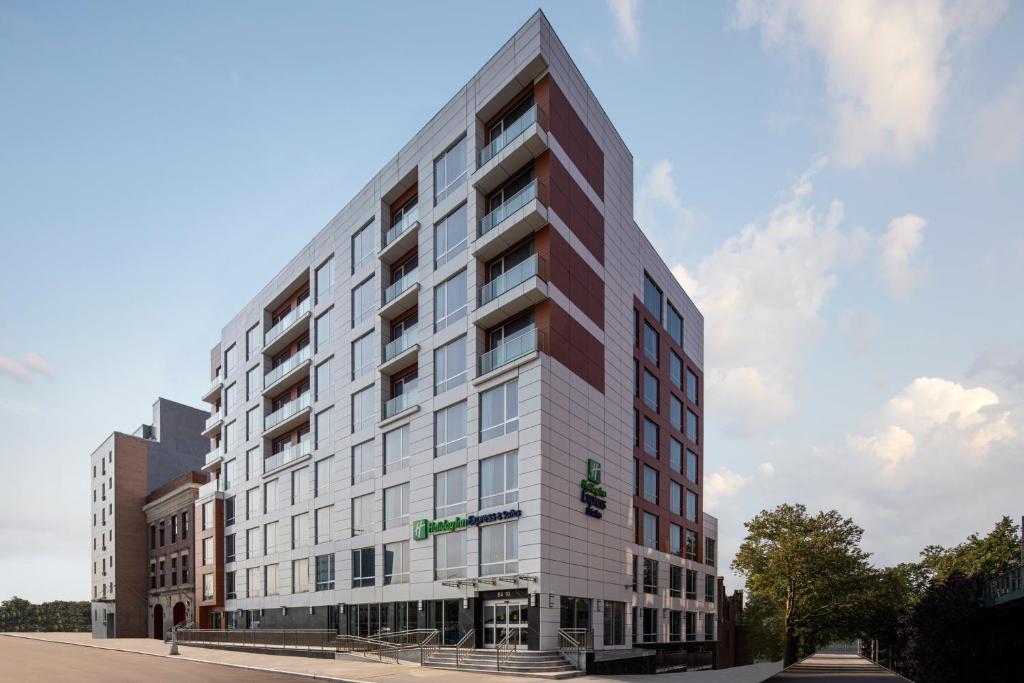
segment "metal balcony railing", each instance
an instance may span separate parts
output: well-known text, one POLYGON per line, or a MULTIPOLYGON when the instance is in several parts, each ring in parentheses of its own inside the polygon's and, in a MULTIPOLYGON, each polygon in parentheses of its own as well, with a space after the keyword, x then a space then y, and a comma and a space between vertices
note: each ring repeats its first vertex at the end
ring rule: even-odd
POLYGON ((307 345, 297 352, 288 358, 280 365, 273 369, 265 375, 264 389, 276 383, 282 377, 296 368, 302 363, 311 358, 311 346, 307 345))
POLYGON ((398 297, 398 296, 418 282, 418 274, 416 268, 404 275, 398 280, 393 283, 385 290, 383 300, 383 305, 386 305, 398 297))
POLYGON ((402 335, 385 345, 383 355, 383 361, 386 362, 396 357, 417 343, 417 329, 413 328, 404 331, 402 335))
POLYGON ((479 362, 479 374, 483 375, 510 363, 533 352, 538 350, 538 333, 535 327, 530 327, 524 332, 506 341, 500 345, 482 355, 479 362))
POLYGON ((479 293, 479 305, 484 305, 516 286, 537 275, 546 276, 546 260, 534 254, 528 258, 482 286, 479 293))
POLYGON ((546 113, 535 104, 518 119, 509 125, 501 134, 496 137, 481 150, 479 165, 482 166, 512 142, 530 126, 539 120, 542 127, 546 125, 546 113))
POLYGON ((268 430, 310 406, 311 402, 311 392, 307 391, 297 398, 283 405, 277 410, 269 414, 265 417, 264 430, 268 430))
POLYGON ((222 449, 218 447, 218 448, 212 450, 206 454, 205 459, 205 464, 209 464, 213 462, 219 458, 223 455, 222 449))
POLYGON ((1005 602, 1024 599, 1024 566, 1021 566, 988 580, 984 593, 986 605, 992 605, 1005 602))
POLYGON ((543 204, 546 197, 546 189, 544 184, 535 179, 525 187, 482 218, 480 222, 479 233, 481 237, 489 232, 507 218, 533 200, 538 198, 543 204))
POLYGON ((264 460, 264 473, 270 472, 307 455, 312 452, 312 439, 305 439, 279 452, 272 455, 264 460))
POLYGON ((407 389, 404 393, 389 400, 384 402, 383 407, 383 419, 387 419, 413 406, 416 402, 416 389, 407 389))
POLYGON ((307 298, 293 310, 287 314, 272 327, 266 331, 264 344, 268 345, 299 320, 303 316, 311 311, 311 301, 307 298))
POLYGON ((383 246, 385 247, 393 242, 418 222, 418 205, 404 213, 401 219, 389 229, 385 235, 383 246))
POLYGON ((221 410, 218 410, 207 418, 205 425, 205 429, 210 429, 217 422, 223 418, 223 414, 221 410))

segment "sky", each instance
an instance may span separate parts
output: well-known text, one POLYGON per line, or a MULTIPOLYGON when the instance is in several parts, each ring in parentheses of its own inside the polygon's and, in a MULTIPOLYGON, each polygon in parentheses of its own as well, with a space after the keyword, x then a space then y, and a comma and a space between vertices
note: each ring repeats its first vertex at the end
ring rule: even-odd
MULTIPOLYGON (((1024 231, 1020 211, 1024 174, 1024 4, 986 0, 687 3, 589 0, 539 3, 635 157, 635 216, 705 315, 705 509, 719 518, 720 564, 730 590, 742 583, 727 567, 753 514, 788 501, 839 511, 865 528, 863 544, 878 565, 915 560, 926 543, 955 544, 971 532, 988 530, 1001 515, 1024 515, 1020 485, 1024 468, 1024 231)), ((89 455, 112 430, 129 431, 150 420, 153 399, 162 396, 199 406, 208 378, 208 354, 222 327, 486 61, 534 11, 537 2, 243 3, 0 2, 0 411, 0 481, 0 598, 87 599, 89 588, 89 455), (239 241, 257 245, 237 259, 239 241)))

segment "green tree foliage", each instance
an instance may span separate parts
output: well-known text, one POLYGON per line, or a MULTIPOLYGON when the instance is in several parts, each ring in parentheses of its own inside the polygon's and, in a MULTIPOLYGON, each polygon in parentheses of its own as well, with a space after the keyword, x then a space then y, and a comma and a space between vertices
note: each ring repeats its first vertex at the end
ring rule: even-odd
POLYGON ((926 546, 922 552, 922 565, 936 582, 941 582, 956 573, 969 577, 993 577, 1008 571, 1021 564, 1020 527, 1007 516, 1003 516, 988 535, 980 538, 977 533, 969 535, 965 542, 950 548, 937 545, 926 546))
POLYGON ((45 602, 37 605, 15 596, 10 599, 0 603, 0 632, 54 632, 87 631, 91 630, 90 615, 90 603, 86 601, 59 601, 45 602))
POLYGON ((868 555, 859 547, 864 530, 834 510, 810 515, 804 505, 783 504, 770 511, 763 511, 745 524, 747 534, 731 566, 734 570, 745 577, 751 600, 763 600, 766 607, 773 604, 781 614, 784 662, 789 665, 830 641, 847 637, 863 612, 863 597, 868 588, 871 574, 867 561, 868 555))

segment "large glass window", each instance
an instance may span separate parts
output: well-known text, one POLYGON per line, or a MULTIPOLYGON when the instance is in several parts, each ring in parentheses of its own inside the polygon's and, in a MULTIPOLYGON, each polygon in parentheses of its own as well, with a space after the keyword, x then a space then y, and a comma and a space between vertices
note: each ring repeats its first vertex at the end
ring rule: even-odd
POLYGON ((409 562, 408 541, 401 541, 384 545, 384 585, 396 584, 409 582, 409 562))
POLYGON ((384 489, 384 528, 389 529, 408 524, 409 508, 409 483, 405 483, 384 489))
POLYGON ((465 180, 467 172, 467 139, 465 136, 434 162, 434 176, 435 204, 439 203, 444 199, 454 193, 465 180))
POLYGON ((659 610, 656 608, 642 608, 643 618, 643 642, 656 642, 658 639, 658 620, 657 615, 659 610))
POLYGON ((682 611, 678 610, 673 610, 670 612, 669 641, 680 641, 682 638, 682 611))
POLYGON ((435 392, 438 394, 465 383, 467 376, 467 366, 466 337, 461 337, 435 350, 435 392))
POLYGON ((697 516, 697 497, 695 493, 689 490, 686 490, 686 519, 692 522, 696 522, 697 516))
POLYGON ((518 502, 518 459, 516 451, 490 457, 480 461, 480 508, 483 509, 518 502))
POLYGON ((697 535, 695 531, 687 529, 685 533, 686 538, 685 551, 685 555, 686 559, 693 560, 697 560, 697 535))
POLYGON ((644 465, 644 499, 652 503, 658 504, 658 471, 648 465, 644 465))
POLYGON ((467 531, 463 531, 435 534, 434 539, 435 579, 440 580, 466 577, 467 563, 467 531))
POLYGON ((303 593, 309 591, 309 563, 308 558, 300 558, 292 561, 292 593, 303 593))
POLYGON ((682 489, 681 485, 674 481, 670 481, 670 509, 673 514, 680 515, 682 514, 682 489))
POLYGON ((643 512, 643 546, 658 549, 658 517, 648 512, 643 512))
POLYGON ((681 316, 670 302, 667 307, 667 325, 669 334, 679 347, 683 347, 683 321, 681 316))
POLYGON ((246 372, 246 400, 250 400, 259 394, 263 388, 263 384, 261 368, 257 365, 246 372))
POLYGON ((315 544, 325 543, 331 540, 331 522, 333 506, 326 506, 317 509, 315 515, 315 521, 314 540, 315 544))
POLYGON ((659 363, 659 339, 657 331, 648 323, 644 321, 643 330, 643 349, 646 357, 657 366, 659 363))
POLYGON ((645 369, 643 373, 644 378, 643 382, 644 402, 655 412, 659 412, 659 381, 653 374, 645 369))
POLYGON ((604 603, 603 617, 604 621, 604 645, 608 646, 625 644, 625 603, 616 601, 606 601, 604 603))
POLYGON ((654 315, 658 322, 662 323, 662 291, 654 282, 650 275, 644 273, 644 303, 650 313, 654 315))
POLYGON ((315 419, 315 426, 316 430, 315 435, 315 448, 320 449, 329 447, 331 443, 331 420, 333 409, 329 408, 316 414, 315 419))
POLYGON ((686 397, 692 402, 696 404, 698 403, 698 379, 696 373, 695 373, 687 367, 686 374, 686 397))
POLYGON ((435 518, 440 519, 465 513, 467 505, 467 469, 465 465, 435 474, 434 498, 435 504, 435 518))
POLYGON ((374 289, 374 279, 371 277, 352 289, 352 326, 354 327, 359 323, 369 318, 377 307, 378 302, 378 298, 374 289))
POLYGON ((246 358, 247 360, 253 357, 262 347, 262 345, 259 333, 259 325, 257 324, 247 330, 246 337, 246 358))
POLYGON ((333 590, 335 585, 335 561, 334 554, 319 555, 315 559, 316 582, 315 585, 315 591, 333 590))
POLYGON ((375 346, 375 336, 373 332, 367 334, 352 342, 352 373, 351 378, 353 381, 365 374, 372 371, 376 365, 379 353, 375 346))
POLYGON ((310 490, 309 481, 309 471, 308 467, 303 467, 292 471, 292 478, 291 503, 293 505, 307 499, 310 490))
POLYGON ((276 563, 264 566, 264 595, 267 596, 278 595, 279 590, 278 585, 278 564, 276 563))
POLYGON ((458 320, 465 318, 467 311, 467 275, 465 269, 439 285, 435 287, 434 299, 435 307, 435 332, 439 332, 458 320))
POLYGON ((467 205, 463 204, 435 226, 435 268, 439 268, 465 249, 467 244, 467 205))
POLYGON ((332 456, 316 462, 315 467, 314 496, 320 496, 329 494, 332 480, 332 474, 334 457, 332 456))
POLYGON ((688 599, 695 600, 697 596, 697 572, 689 569, 686 569, 686 598, 688 599))
POLYGON ((643 430, 643 447, 645 452, 653 457, 658 458, 659 429, 658 425, 645 416, 643 430))
POLYGON ((716 540, 711 538, 705 538, 705 564, 709 566, 714 566, 716 562, 716 540))
POLYGON ((353 272, 363 263, 373 255, 374 251, 374 237, 373 232, 370 228, 372 224, 367 224, 353 235, 352 242, 352 270, 353 272))
POLYGON ((488 525, 480 528, 480 576, 518 574, 518 522, 512 522, 488 525))
POLYGON ((334 260, 333 256, 316 270, 316 299, 318 303, 322 303, 325 299, 325 295, 329 289, 333 286, 335 279, 334 260))
POLYGON ((352 432, 355 433, 370 428, 372 425, 375 417, 375 413, 373 397, 373 386, 369 386, 362 390, 352 394, 352 432))
POLYGON ((384 475, 409 466, 409 425, 407 424, 384 434, 384 475))
POLYGON ((682 539, 682 528, 676 524, 670 523, 670 553, 677 555, 681 555, 683 550, 682 539))
POLYGON ((480 441, 485 441, 518 430, 518 382, 514 380, 497 387, 482 392, 480 396, 480 441))
POLYGON ((670 566, 669 569, 670 573, 669 597, 682 597, 682 576, 683 568, 676 566, 670 566))
POLYGON ((463 401, 447 407, 435 413, 435 456, 439 457, 465 448, 467 441, 468 418, 467 413, 467 402, 463 401))
POLYGON ((309 513, 302 513, 292 516, 291 532, 292 536, 292 540, 291 549, 297 549, 309 545, 309 513))
POLYGON ((373 546, 367 548, 357 549, 352 551, 352 588, 373 586, 375 583, 375 559, 373 546))
POLYGON ((368 533, 374 530, 373 517, 373 501, 374 495, 371 493, 352 498, 352 535, 356 536, 368 533))
POLYGON ((697 454, 688 449, 686 453, 687 458, 686 469, 686 476, 689 481, 697 483, 698 458, 697 454))
MULTIPOLYGON (((278 551, 277 530, 279 522, 275 521, 264 525, 263 530, 263 541, 264 539, 263 554, 266 556, 278 551)), ((253 539, 256 538, 254 533, 253 539)), ((253 531, 258 531, 254 529, 253 531)))
POLYGON ((237 349, 236 345, 232 345, 225 351, 224 360, 225 373, 224 376, 227 377, 230 372, 234 369, 237 363, 237 349))
POLYGON ((670 450, 670 466, 673 471, 681 474, 683 470, 683 447, 681 443, 673 438, 669 438, 670 450))
POLYGON ((331 336, 331 324, 333 309, 333 307, 315 319, 315 349, 317 353, 324 353, 331 336))
POLYGON ((682 421, 683 403, 674 395, 670 394, 670 419, 672 426, 676 429, 681 431, 682 427, 682 421))
MULTIPOLYGON (((261 573, 261 568, 257 567, 252 567, 247 569, 246 596, 248 598, 258 597, 261 591, 260 580, 261 573)), ((212 578, 213 573, 206 575, 212 578)), ((211 581, 211 589, 212 587, 212 579, 211 581)))
POLYGON ((643 558, 643 577, 642 584, 644 593, 651 593, 656 594, 658 590, 658 562, 650 558, 643 558))
POLYGON ((716 594, 716 577, 712 574, 705 574, 705 588, 704 599, 709 602, 714 602, 716 594))
POLYGON ((368 441, 352 447, 352 483, 355 484, 364 481, 372 480, 375 474, 374 467, 374 445, 373 441, 368 441))
POLYGON ((688 409, 686 410, 686 437, 695 443, 698 443, 698 422, 697 415, 688 409))

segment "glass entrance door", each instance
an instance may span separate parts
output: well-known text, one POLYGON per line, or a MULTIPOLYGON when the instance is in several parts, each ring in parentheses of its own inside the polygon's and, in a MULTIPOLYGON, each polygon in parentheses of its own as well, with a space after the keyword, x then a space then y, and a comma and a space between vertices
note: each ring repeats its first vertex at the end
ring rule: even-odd
POLYGON ((528 607, 527 600, 523 599, 514 600, 488 600, 483 603, 483 641, 484 647, 493 648, 504 639, 507 633, 511 632, 513 642, 524 648, 527 644, 527 638, 526 634, 528 607))

